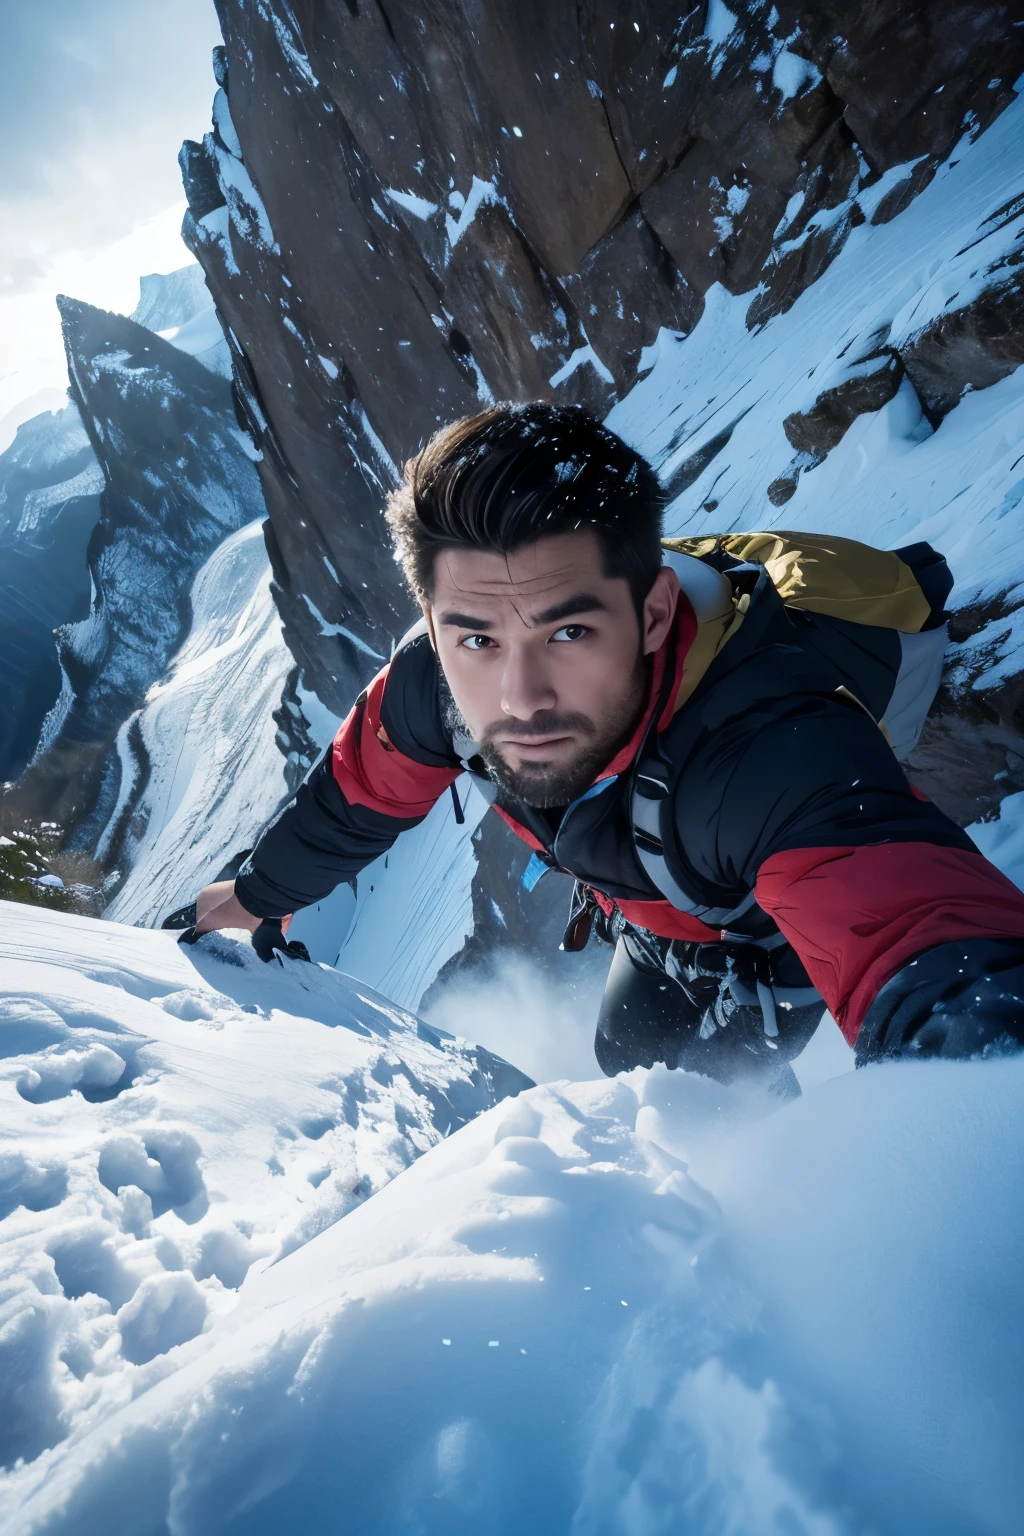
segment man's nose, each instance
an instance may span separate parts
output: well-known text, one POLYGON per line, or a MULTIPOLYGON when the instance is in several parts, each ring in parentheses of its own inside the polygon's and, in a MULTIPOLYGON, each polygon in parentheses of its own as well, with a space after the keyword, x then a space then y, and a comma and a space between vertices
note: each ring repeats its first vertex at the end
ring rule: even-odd
POLYGON ((554 709, 557 703, 557 695, 542 659, 533 653, 533 648, 512 646, 507 651, 502 680, 501 708, 505 714, 520 719, 528 719, 540 711, 554 709))

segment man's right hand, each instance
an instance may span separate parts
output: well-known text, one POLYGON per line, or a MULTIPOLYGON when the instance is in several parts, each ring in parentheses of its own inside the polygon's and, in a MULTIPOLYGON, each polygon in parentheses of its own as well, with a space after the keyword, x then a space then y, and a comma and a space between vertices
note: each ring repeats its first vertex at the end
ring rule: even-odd
POLYGON ((216 882, 205 887, 196 898, 197 919, 193 932, 196 937, 209 931, 225 929, 243 929, 253 934, 263 919, 249 913, 238 901, 234 893, 234 880, 216 882))

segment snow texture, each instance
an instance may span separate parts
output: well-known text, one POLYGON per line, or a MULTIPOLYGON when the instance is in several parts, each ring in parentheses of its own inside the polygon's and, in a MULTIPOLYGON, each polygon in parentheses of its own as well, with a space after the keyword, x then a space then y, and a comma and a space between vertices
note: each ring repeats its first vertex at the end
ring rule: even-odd
MULTIPOLYGON (((181 1360, 173 1352, 234 1310, 245 1275, 296 1251, 450 1132, 528 1080, 496 1059, 431 1030, 357 982, 296 961, 264 967, 246 942, 216 935, 184 949, 174 937, 4 904, 0 964, 0 1441, 4 1466, 26 1459, 115 1415, 181 1360)), ((6 1532, 11 1506, 6 1501, 0 1518, 6 1532)))
POLYGON ((337 960, 339 968, 359 975, 405 1007, 413 1008, 445 962, 460 950, 473 929, 471 885, 477 862, 471 836, 488 808, 479 791, 464 778, 456 782, 466 823, 457 823, 451 796, 446 793, 420 825, 403 835, 393 851, 375 861, 359 874, 352 922, 337 960))
POLYGON ((211 305, 212 301, 202 269, 195 261, 168 273, 147 274, 140 279, 140 300, 130 318, 149 329, 158 332, 186 324, 211 305))
POLYGON ((356 982, 297 962, 267 968, 230 935, 184 950, 169 936, 11 907, 4 908, 3 1087, 3 1424, 8 1472, 0 1484, 0 1522, 8 1536, 335 1532, 388 1536, 520 1535, 689 1536, 881 1536, 1015 1534, 1023 1498, 1024 1169, 1016 1152, 1024 1060, 887 1066, 831 1079, 778 1111, 695 1076, 656 1069, 617 1080, 535 1088, 478 1115, 494 1089, 457 1042, 441 1039, 356 982))
POLYGON ((980 852, 995 863, 1020 887, 1024 889, 1024 791, 1005 797, 1000 805, 998 817, 993 820, 972 825, 967 830, 980 852))
POLYGON ((201 569, 192 594, 193 621, 190 633, 162 679, 150 689, 145 706, 122 727, 117 741, 122 763, 121 793, 107 826, 110 834, 119 824, 137 777, 140 756, 150 770, 143 796, 132 817, 132 828, 122 859, 130 871, 107 914, 122 921, 154 923, 169 911, 192 900, 234 853, 251 845, 288 796, 284 757, 276 744, 275 711, 294 663, 284 643, 270 588, 270 572, 260 519, 225 539, 201 569))
MULTIPOLYGON (((1019 535, 1024 483, 1024 370, 962 399, 933 432, 908 382, 882 410, 859 417, 820 465, 801 469, 781 426, 788 414, 806 411, 869 354, 916 333, 946 306, 966 304, 998 263, 1020 256, 1024 223, 1007 212, 1024 189, 1024 164, 1018 151, 1024 129, 1024 102, 1017 100, 982 136, 961 143, 925 190, 891 223, 854 227, 836 260, 787 312, 749 330, 750 298, 711 288, 701 320, 685 339, 664 330, 645 357, 646 375, 610 413, 607 423, 653 459, 667 484, 690 479, 685 467, 706 449, 708 461, 672 501, 666 521, 669 534, 773 528, 835 531, 887 548, 927 539, 946 555, 956 577, 955 606, 1006 596, 1012 605, 1024 600, 1024 552, 1019 535), (795 494, 780 508, 767 502, 765 487, 786 474, 798 475, 795 494)), ((1015 631, 986 683, 1001 681, 1024 662, 1015 631)), ((909 169, 904 165, 857 198, 869 220, 887 186, 899 184, 909 169)), ((985 630, 973 644, 988 645, 995 631, 985 630)))

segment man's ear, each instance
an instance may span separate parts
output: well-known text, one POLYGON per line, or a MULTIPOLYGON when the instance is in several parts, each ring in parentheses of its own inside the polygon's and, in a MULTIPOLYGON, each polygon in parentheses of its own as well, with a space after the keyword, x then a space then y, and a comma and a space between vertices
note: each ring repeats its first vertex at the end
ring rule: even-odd
POLYGON ((659 649, 670 631, 679 599, 680 587, 676 573, 668 566, 662 566, 645 600, 642 621, 642 645, 644 654, 651 654, 659 649))

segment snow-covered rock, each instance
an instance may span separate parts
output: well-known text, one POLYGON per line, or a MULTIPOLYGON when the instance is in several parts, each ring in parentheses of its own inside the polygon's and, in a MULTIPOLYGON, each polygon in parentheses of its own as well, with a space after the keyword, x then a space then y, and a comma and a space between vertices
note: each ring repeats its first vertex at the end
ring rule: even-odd
POLYGON ((776 1112, 704 1079, 658 1069, 609 1082, 548 1085, 485 1109, 513 1081, 344 977, 295 962, 266 968, 230 936, 182 951, 169 936, 4 908, 1 1110, 5 1134, 1 1391, 8 1472, 0 1483, 0 1523, 11 1536, 360 1532, 360 1536, 564 1536, 779 1536, 1017 1535, 1024 1483, 1019 1447, 1024 1428, 1024 1172, 1016 1149, 1024 1060, 890 1065, 826 1081, 776 1112))
POLYGON ((202 268, 193 261, 169 273, 146 274, 141 277, 139 302, 130 317, 133 321, 157 333, 188 324, 212 305, 202 268))
POLYGON ((61 677, 53 635, 55 627, 87 616, 91 589, 85 552, 99 515, 103 477, 76 406, 69 404, 59 411, 41 413, 19 427, 13 443, 0 456, 0 696, 0 781, 16 777, 33 753, 44 717, 60 691, 61 677))
POLYGON ((900 363, 901 349, 928 330, 938 313, 972 303, 993 268, 1020 271, 1024 234, 1020 213, 1024 176, 1019 146, 1024 128, 1024 100, 1018 98, 983 135, 966 135, 926 187, 898 217, 880 225, 868 222, 880 188, 862 195, 864 216, 828 269, 788 310, 751 329, 748 299, 711 288, 701 320, 685 339, 664 332, 645 358, 646 375, 610 414, 607 422, 650 457, 675 495, 665 522, 671 535, 760 528, 826 530, 892 549, 925 538, 947 556, 956 581, 951 607, 965 611, 950 660, 949 691, 910 766, 915 779, 960 821, 972 821, 1009 791, 1024 789, 1024 742, 1019 711, 1024 663, 1019 614, 1024 597, 1024 556, 1019 533, 1024 484, 1019 465, 1024 434, 1024 369, 967 392, 932 425, 900 363), (836 398, 851 400, 887 355, 895 364, 875 407, 844 419, 836 398))
POLYGON ((60 297, 72 391, 104 475, 100 516, 87 552, 93 595, 88 616, 61 631, 59 642, 63 687, 45 722, 22 794, 32 808, 72 828, 76 846, 92 853, 117 801, 121 786, 121 755, 113 748, 117 731, 161 675, 189 629, 191 587, 201 565, 223 539, 263 512, 262 498, 248 439, 238 430, 226 381, 133 320, 60 297))
MULTIPOLYGON (((79 408, 74 402, 59 411, 42 413, 21 426, 11 446, 0 457, 0 606, 0 781, 17 777, 37 746, 44 717, 66 688, 62 709, 70 703, 71 688, 62 675, 53 630, 88 618, 92 588, 87 558, 88 543, 101 514, 99 496, 106 482, 79 408)), ((194 262, 174 272, 142 277, 139 304, 131 318, 223 378, 230 374, 227 346, 199 265, 194 262)), ((93 436, 103 439, 110 427, 119 452, 140 454, 139 423, 132 424, 127 392, 123 391, 116 424, 91 419, 93 436)), ((168 398, 161 400, 151 377, 148 404, 158 430, 168 437, 168 398)), ((107 327, 93 325, 85 347, 100 352, 124 318, 111 316, 107 327)), ((74 326, 69 340, 81 371, 88 371, 81 334, 74 326)), ((160 473, 158 463, 149 463, 150 476, 160 473)), ((228 395, 223 391, 224 411, 231 409, 228 395)), ((103 413, 93 400, 90 415, 103 413)))
POLYGON ((226 378, 232 376, 228 346, 201 268, 196 262, 167 274, 150 274, 140 278, 140 301, 130 318, 156 333, 180 350, 186 352, 212 371, 226 378))

